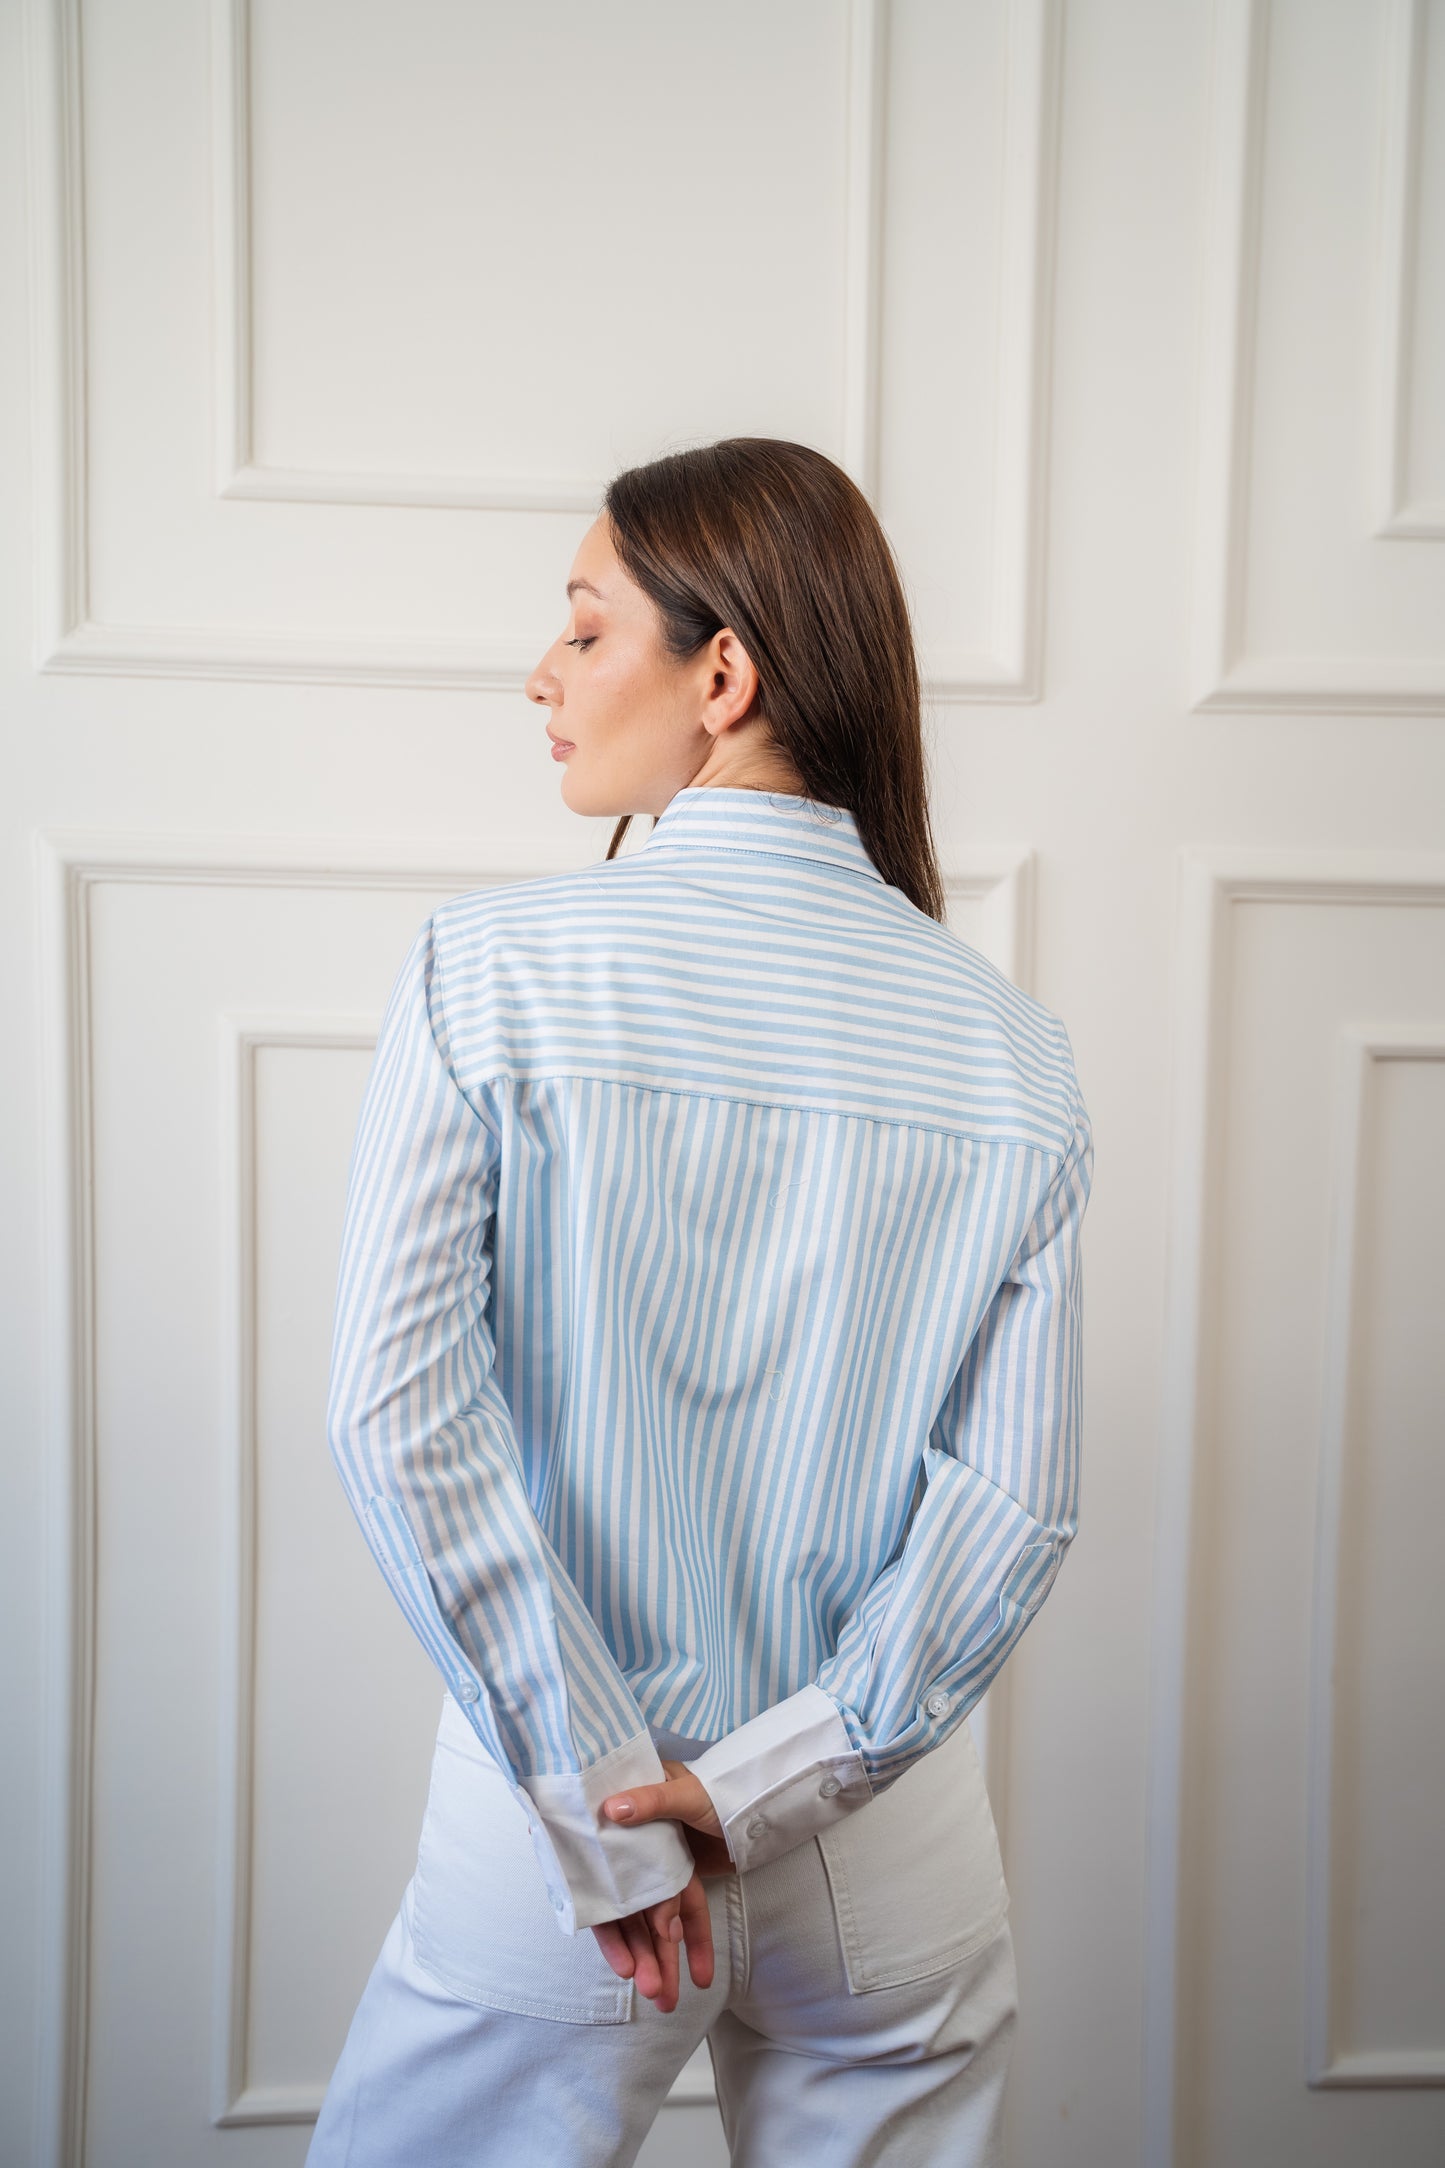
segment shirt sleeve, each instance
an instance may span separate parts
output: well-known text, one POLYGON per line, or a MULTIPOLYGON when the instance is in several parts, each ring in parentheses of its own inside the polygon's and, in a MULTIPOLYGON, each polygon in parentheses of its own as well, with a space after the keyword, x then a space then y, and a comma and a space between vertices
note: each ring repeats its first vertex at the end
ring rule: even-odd
POLYGON ((599 1814, 602 1798, 626 1785, 663 1782, 666 1775, 639 1704, 535 1514, 512 1417, 497 1381, 489 1296, 499 1153, 499 1128, 480 1091, 475 1106, 460 1086, 450 1058, 433 919, 415 934, 385 1009, 352 1149, 340 1259, 327 1411, 328 1447, 364 1536, 405 1617, 524 1810, 560 1927, 570 1935, 679 1893, 693 1876, 694 1858, 675 1821, 617 1827, 599 1814))
POLYGON ((962 1359, 923 1453, 925 1485, 899 1553, 877 1576, 847 1623, 834 1652, 807 1685, 715 1742, 688 1765, 709 1793, 738 1868, 759 1866, 851 1814, 954 1732, 982 1696, 1046 1598, 1077 1525, 1082 1391, 1080 1229, 1092 1181, 1093 1151, 1089 1118, 1072 1081, 1072 1135, 1027 1232, 962 1359))

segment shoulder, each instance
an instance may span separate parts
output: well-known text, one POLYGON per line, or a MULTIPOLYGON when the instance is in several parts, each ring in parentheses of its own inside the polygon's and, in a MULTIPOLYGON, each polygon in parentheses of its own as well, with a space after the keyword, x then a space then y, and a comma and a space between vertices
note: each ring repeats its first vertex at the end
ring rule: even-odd
POLYGON ((433 910, 426 921, 438 951, 448 963, 474 953, 494 952, 507 941, 550 930, 594 910, 604 883, 610 882, 616 864, 611 863, 483 885, 454 895, 433 910))
POLYGON ((925 915, 899 897, 897 937, 901 945, 900 961, 929 986, 932 1011, 961 1051, 965 1046, 993 1063, 1000 1085, 1006 1081, 1027 1113, 1029 1133, 1049 1132, 1060 1157, 1073 1149, 1080 1124, 1087 1125, 1070 1035, 1061 1016, 1007 975, 999 965, 949 927, 925 915))

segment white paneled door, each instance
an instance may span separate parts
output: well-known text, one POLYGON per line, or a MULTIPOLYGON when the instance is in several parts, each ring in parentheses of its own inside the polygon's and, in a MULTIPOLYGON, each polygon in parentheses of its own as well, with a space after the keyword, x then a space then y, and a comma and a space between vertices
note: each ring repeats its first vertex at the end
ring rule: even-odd
MULTIPOLYGON (((598 859, 612 825, 570 816, 523 680, 559 626, 570 557, 618 467, 730 433, 798 438, 838 458, 871 494, 903 562, 925 673, 935 824, 955 928, 1066 1019, 1093 1121, 1081 1531, 1055 1593, 973 1721, 1001 1828, 1022 1991, 1006 2145, 1011 2168, 1425 2168, 1445 2157, 1445 1457, 1441 1451, 1445 1089, 1445 0, 616 0, 366 0, 5 0, 0 7, 0 473, 5 1226, 0 1849, 0 2160, 31 2168, 299 2168, 331 2066, 414 1859, 442 1686, 377 1576, 333 1475, 322 1415, 347 1156, 381 1007, 411 932, 445 895, 598 859)), ((705 2049, 683 2071, 641 2160, 727 2161, 705 2049)))

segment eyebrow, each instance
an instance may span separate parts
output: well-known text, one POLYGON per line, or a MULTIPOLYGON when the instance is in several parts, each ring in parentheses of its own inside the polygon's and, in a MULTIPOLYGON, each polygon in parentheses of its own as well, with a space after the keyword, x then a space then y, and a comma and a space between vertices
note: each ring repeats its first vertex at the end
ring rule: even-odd
POLYGON ((597 588, 591 583, 582 579, 574 579, 567 582, 566 593, 570 600, 576 590, 583 589, 594 595, 599 599, 606 599, 601 590, 597 588))

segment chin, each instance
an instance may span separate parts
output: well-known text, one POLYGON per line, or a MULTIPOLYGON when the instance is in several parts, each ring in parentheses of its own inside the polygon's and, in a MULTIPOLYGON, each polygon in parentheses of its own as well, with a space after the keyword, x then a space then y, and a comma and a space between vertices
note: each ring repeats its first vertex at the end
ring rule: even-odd
POLYGON ((606 813, 611 809, 604 803, 596 802, 599 795, 595 789, 589 790, 585 782, 578 781, 573 772, 577 755, 574 754, 572 762, 564 764, 560 791, 561 800, 568 810, 580 816, 595 816, 606 813))
POLYGON ((570 761, 562 764, 563 772, 560 781, 561 801, 568 810, 582 817, 620 818, 623 808, 617 801, 626 794, 618 789, 615 783, 609 788, 604 778, 583 778, 576 773, 579 756, 575 751, 570 761))

